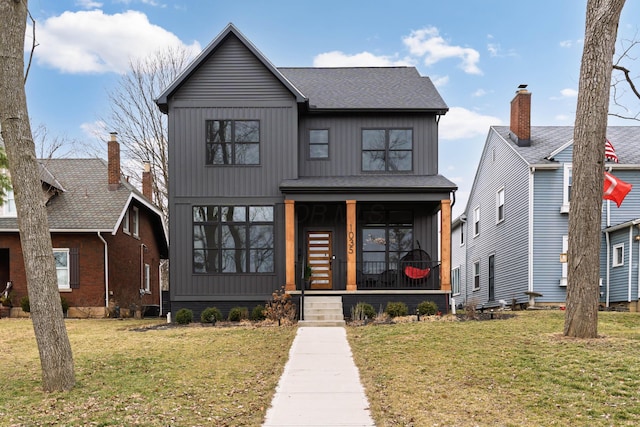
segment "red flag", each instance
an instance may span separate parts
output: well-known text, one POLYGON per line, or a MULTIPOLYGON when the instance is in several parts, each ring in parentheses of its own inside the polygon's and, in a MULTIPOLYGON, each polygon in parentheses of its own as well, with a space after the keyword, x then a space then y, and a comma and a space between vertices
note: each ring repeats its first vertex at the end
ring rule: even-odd
POLYGON ((610 160, 616 163, 618 163, 618 158, 615 152, 615 150, 611 142, 606 138, 605 139, 605 160, 610 160))
POLYGON ((615 201, 619 208, 626 195, 632 190, 632 185, 617 178, 611 174, 605 171, 604 182, 604 190, 603 199, 615 201))

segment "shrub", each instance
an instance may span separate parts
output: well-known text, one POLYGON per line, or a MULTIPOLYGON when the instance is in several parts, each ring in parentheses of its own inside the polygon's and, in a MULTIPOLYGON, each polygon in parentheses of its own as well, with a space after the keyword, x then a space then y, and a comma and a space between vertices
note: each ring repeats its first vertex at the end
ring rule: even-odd
POLYGON ((404 316, 408 315, 408 309, 407 305, 403 302, 395 302, 389 301, 386 306, 385 313, 392 317, 397 317, 404 316))
POLYGON ((254 321, 261 321, 265 319, 266 317, 265 311, 265 307, 262 305, 258 305, 253 308, 253 309, 251 313, 250 319, 254 321))
POLYGON ((69 308, 69 304, 67 300, 62 296, 61 297, 61 305, 63 313, 67 313, 69 308))
POLYGON ((296 305, 291 300, 291 296, 285 292, 284 286, 279 290, 272 293, 272 301, 267 303, 265 311, 266 318, 270 320, 279 322, 283 319, 293 322, 295 321, 297 313, 296 305))
POLYGON ((352 308, 352 320, 356 320, 373 319, 376 317, 376 312, 372 305, 363 302, 359 302, 356 306, 352 308))
POLYGON ((190 324, 193 320, 193 311, 189 309, 183 308, 176 313, 175 319, 176 323, 183 325, 190 324))
POLYGON ((29 297, 27 296, 25 296, 21 298, 20 303, 21 308, 24 312, 29 313, 30 311, 30 306, 29 297))
POLYGON ((438 307, 436 303, 432 301, 423 301, 417 305, 417 313, 420 315, 427 315, 425 316, 435 315, 438 311, 438 307))
POLYGON ((200 317, 200 321, 203 323, 210 323, 214 324, 218 321, 222 320, 222 313, 218 308, 214 307, 208 307, 203 310, 200 317))
POLYGON ((248 308, 244 307, 233 307, 230 311, 228 316, 228 320, 231 321, 242 321, 240 320, 248 319, 248 308))

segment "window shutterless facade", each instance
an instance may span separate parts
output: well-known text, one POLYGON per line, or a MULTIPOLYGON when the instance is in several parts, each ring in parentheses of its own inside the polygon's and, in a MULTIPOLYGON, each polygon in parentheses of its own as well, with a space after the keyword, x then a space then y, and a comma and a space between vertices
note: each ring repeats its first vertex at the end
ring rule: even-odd
POLYGON ((329 156, 329 129, 310 129, 309 132, 309 159, 327 159, 329 156))
POLYGON ((479 227, 480 225, 480 207, 476 207, 473 212, 473 227, 474 237, 479 235, 480 231, 479 227))
POLYGON ((479 290, 480 288, 480 262, 478 261, 473 263, 474 284, 474 290, 479 290))
POLYGON ((412 129, 362 129, 362 170, 369 172, 387 172, 412 171, 412 156, 413 150, 412 129))
POLYGON ((451 272, 451 281, 452 295, 455 296, 460 294, 460 267, 455 267, 451 272))
POLYGON ((193 206, 193 272, 202 274, 221 273, 274 273, 274 206, 193 206))
POLYGON ((613 254, 612 267, 616 267, 623 266, 624 264, 624 244, 618 244, 613 246, 613 254))
POLYGON ((206 120, 206 165, 258 165, 260 162, 260 122, 257 120, 206 120))
POLYGON ((496 223, 501 223, 504 219, 504 214, 505 196, 505 192, 504 188, 502 188, 497 191, 496 198, 496 223))

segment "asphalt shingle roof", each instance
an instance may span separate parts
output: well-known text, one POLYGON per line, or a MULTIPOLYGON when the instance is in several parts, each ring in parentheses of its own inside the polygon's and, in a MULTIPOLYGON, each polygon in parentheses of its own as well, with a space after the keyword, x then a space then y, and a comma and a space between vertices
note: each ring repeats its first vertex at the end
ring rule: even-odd
MULTIPOLYGON (((519 147, 509 136, 509 126, 493 126, 492 128, 506 141, 530 164, 549 164, 554 163, 546 158, 554 151, 573 139, 574 126, 531 126, 531 147, 519 147)), ((607 137, 613 145, 619 160, 619 164, 640 164, 640 126, 608 126, 607 131, 607 137)))
POLYGON ((392 110, 431 110, 443 113, 449 109, 429 78, 421 76, 415 67, 352 67, 348 68, 277 68, 309 101, 310 109, 331 109, 342 110, 346 109, 365 110, 377 109, 392 110))
POLYGON ((349 190, 358 191, 364 189, 372 189, 381 192, 389 191, 398 192, 413 192, 411 193, 430 191, 448 191, 457 189, 457 185, 441 175, 371 175, 369 176, 347 176, 325 177, 310 177, 287 180, 283 180, 280 185, 281 189, 290 191, 309 190, 316 189, 326 191, 342 191, 349 190))
MULTIPOLYGON (((107 162, 101 159, 47 159, 40 160, 41 168, 41 179, 48 184, 65 190, 49 200, 47 207, 49 223, 51 231, 62 230, 109 231, 113 230, 132 192, 139 193, 135 188, 123 180, 119 189, 111 192, 108 188, 107 162)), ((0 229, 17 230, 17 218, 0 218, 0 229)))

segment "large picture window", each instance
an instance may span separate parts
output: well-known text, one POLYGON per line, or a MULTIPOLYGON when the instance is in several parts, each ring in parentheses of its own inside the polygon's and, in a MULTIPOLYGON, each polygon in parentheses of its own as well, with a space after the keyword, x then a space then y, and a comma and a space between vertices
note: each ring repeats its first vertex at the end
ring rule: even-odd
POLYGON ((362 171, 369 171, 391 172, 404 171, 412 171, 412 152, 413 148, 412 133, 412 129, 362 129, 362 171))
POLYGON ((255 120, 206 120, 206 164, 211 165, 257 165, 260 161, 260 130, 259 121, 255 120))
POLYGON ((209 206, 193 206, 193 272, 198 273, 274 273, 274 206, 209 206))
POLYGON ((362 250, 363 272, 369 274, 378 274, 388 270, 397 270, 400 259, 413 249, 413 213, 409 211, 372 211, 363 213, 362 242, 362 250))

